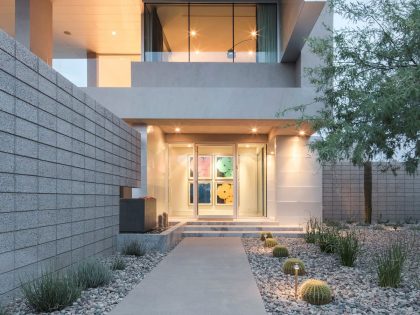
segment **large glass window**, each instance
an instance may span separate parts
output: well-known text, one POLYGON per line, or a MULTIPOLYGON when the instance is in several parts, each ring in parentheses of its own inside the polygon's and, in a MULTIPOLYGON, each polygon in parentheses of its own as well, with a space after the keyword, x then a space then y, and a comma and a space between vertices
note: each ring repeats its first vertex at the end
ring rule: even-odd
POLYGON ((146 4, 144 16, 144 35, 145 61, 152 62, 249 62, 273 63, 277 62, 277 4, 146 4))

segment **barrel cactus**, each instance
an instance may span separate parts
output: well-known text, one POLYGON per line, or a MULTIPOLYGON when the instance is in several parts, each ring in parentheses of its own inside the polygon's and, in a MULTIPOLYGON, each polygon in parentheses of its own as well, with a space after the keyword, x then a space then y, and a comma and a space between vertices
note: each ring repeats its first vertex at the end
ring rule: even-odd
POLYGON ((270 247, 268 248, 274 247, 278 244, 277 240, 273 238, 267 238, 264 242, 264 247, 270 247))
POLYGON ((288 257, 289 255, 289 253, 287 247, 278 245, 274 247, 273 252, 273 256, 276 257, 288 257))
POLYGON ((305 268, 304 264, 300 259, 296 258, 290 258, 286 260, 283 265, 283 272, 286 274, 294 275, 295 274, 295 270, 294 266, 297 264, 299 266, 298 275, 304 275, 305 273, 305 268))
POLYGON ((311 304, 318 305, 322 305, 330 303, 332 299, 332 291, 326 282, 320 280, 314 279, 309 279, 302 284, 300 288, 300 294, 303 300, 311 304))
POLYGON ((263 231, 260 234, 260 239, 261 241, 265 241, 267 237, 268 238, 273 238, 273 236, 271 232, 263 231))

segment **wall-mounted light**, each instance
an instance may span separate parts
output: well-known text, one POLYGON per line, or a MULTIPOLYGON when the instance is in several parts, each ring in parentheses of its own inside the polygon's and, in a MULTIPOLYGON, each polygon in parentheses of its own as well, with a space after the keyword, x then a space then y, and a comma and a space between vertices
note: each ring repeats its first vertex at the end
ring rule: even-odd
POLYGON ((197 31, 195 30, 191 30, 190 33, 191 37, 196 37, 197 35, 197 31))
POLYGON ((116 31, 112 31, 111 34, 112 36, 116 36, 117 34, 117 32, 116 31))
POLYGON ((257 133, 258 129, 255 127, 254 126, 251 130, 252 133, 257 133))
POLYGON ((256 30, 252 30, 250 33, 250 35, 252 38, 256 38, 258 34, 256 30))
POLYGON ((173 130, 177 133, 180 133, 181 131, 182 130, 178 127, 177 127, 173 130))

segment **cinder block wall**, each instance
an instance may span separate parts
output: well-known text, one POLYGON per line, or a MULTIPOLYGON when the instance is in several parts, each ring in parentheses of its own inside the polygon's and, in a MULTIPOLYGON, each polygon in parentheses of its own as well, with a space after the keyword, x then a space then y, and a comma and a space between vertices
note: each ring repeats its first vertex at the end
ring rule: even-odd
POLYGON ((139 187, 140 174, 140 134, 97 103, 5 33, 0 30, 0 300, 16 292, 21 279, 39 275, 41 270, 52 267, 59 269, 64 268, 89 256, 109 254, 115 251, 119 220, 119 186, 139 187))
MULTIPOLYGON (((402 222, 409 218, 420 220, 420 176, 410 176, 405 173, 403 166, 398 170, 395 177, 391 171, 382 172, 379 164, 373 164, 373 189, 372 193, 373 201, 373 209, 372 220, 377 221, 378 219, 402 222)), ((323 168, 323 218, 333 220, 345 220, 349 219, 363 222, 364 218, 363 168, 354 167, 349 163, 341 163, 334 166, 329 165, 323 168)))

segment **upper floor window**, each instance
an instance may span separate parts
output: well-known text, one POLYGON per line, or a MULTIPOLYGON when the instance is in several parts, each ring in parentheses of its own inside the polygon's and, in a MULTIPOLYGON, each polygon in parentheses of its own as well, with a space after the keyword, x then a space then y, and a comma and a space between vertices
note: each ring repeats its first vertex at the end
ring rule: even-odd
POLYGON ((150 62, 228 62, 273 63, 277 62, 277 4, 146 4, 144 14, 144 49, 145 53, 144 60, 150 62))

